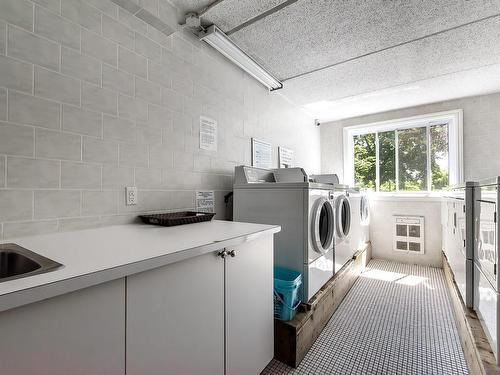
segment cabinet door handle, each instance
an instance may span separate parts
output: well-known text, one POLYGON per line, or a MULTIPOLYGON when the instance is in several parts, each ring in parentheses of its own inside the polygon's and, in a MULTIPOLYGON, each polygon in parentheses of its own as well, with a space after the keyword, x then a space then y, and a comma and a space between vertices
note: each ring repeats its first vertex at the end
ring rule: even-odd
POLYGON ((218 252, 217 255, 218 256, 222 258, 223 259, 225 259, 228 254, 229 253, 225 250, 222 250, 218 252))
POLYGON ((235 257, 236 255, 235 250, 230 250, 228 253, 228 255, 232 256, 230 257, 235 257))

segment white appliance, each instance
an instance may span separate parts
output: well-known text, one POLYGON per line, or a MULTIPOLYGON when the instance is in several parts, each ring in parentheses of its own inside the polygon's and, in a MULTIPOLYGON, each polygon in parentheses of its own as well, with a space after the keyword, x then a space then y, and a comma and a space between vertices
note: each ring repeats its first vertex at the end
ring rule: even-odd
POLYGON ((442 237, 443 249, 449 264, 462 299, 464 303, 467 307, 473 307, 473 292, 472 288, 473 276, 473 240, 472 232, 468 233, 473 226, 473 218, 472 214, 473 200, 473 185, 469 183, 467 185, 452 187, 444 196, 441 203, 442 207, 442 216, 441 220, 443 228, 442 237))
POLYGON ((274 259, 275 265, 291 269, 303 273, 303 285, 301 293, 303 303, 309 301, 334 274, 335 209, 334 204, 334 192, 333 185, 309 182, 306 173, 300 168, 293 168, 270 170, 244 166, 237 166, 235 170, 234 197, 233 203, 234 219, 238 221, 281 225, 282 229, 275 237, 274 259))
POLYGON ((353 255, 358 251, 363 248, 365 244, 369 241, 369 222, 370 218, 369 213, 369 203, 367 193, 363 190, 355 189, 351 189, 347 192, 351 210, 351 229, 350 238, 351 254, 353 255))
POLYGON ((474 203, 473 209, 474 213, 474 252, 473 256, 474 268, 474 275, 473 294, 474 306, 483 327, 487 335, 498 364, 500 364, 500 352, 499 348, 500 330, 499 320, 500 316, 499 297, 498 263, 499 224, 497 218, 498 212, 500 177, 496 177, 488 180, 479 181, 474 189, 473 199, 474 203))
POLYGON ((361 240, 363 244, 365 244, 370 241, 370 205, 369 194, 365 191, 361 191, 360 209, 361 231, 361 240))
POLYGON ((351 208, 351 204, 348 197, 348 188, 339 186, 334 190, 335 206, 336 227, 335 248, 335 274, 352 258, 353 254, 351 246, 351 219, 352 215, 351 208))

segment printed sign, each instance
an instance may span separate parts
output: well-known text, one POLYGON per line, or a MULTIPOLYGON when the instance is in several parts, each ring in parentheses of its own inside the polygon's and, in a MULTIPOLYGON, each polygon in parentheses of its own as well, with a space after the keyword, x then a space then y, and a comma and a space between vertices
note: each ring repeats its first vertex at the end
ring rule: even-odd
POLYGON ((280 147, 278 148, 279 152, 279 164, 280 168, 288 168, 293 167, 294 161, 294 151, 290 149, 284 147, 280 147))
POLYGON ((272 167, 272 148, 270 143, 269 143, 252 138, 252 166, 260 168, 268 169, 272 167))
POLYGON ((214 191, 197 191, 196 194, 196 210, 199 212, 208 212, 212 213, 215 212, 215 202, 214 191))
POLYGON ((200 149, 211 151, 217 151, 217 122, 213 119, 204 116, 200 116, 200 127, 199 131, 200 149))

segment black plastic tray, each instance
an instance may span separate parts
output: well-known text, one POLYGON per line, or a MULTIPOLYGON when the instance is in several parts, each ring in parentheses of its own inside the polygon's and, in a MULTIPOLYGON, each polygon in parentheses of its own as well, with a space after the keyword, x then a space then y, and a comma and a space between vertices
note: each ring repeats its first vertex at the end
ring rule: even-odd
POLYGON ((166 213, 161 214, 141 215, 139 216, 142 221, 147 224, 157 225, 162 226, 172 226, 188 224, 209 221, 215 216, 215 213, 211 213, 190 211, 184 211, 180 212, 166 213))

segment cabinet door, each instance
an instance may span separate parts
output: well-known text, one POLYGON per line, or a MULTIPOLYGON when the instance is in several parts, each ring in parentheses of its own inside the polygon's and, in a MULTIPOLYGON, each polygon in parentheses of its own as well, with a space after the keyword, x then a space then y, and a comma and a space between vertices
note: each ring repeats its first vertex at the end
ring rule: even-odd
POLYGON ((258 375, 272 359, 274 352, 273 331, 273 241, 273 236, 269 235, 243 244, 237 247, 229 249, 235 251, 235 257, 226 257, 226 266, 225 271, 226 281, 226 375, 258 375))
POLYGON ((127 375, 151 375, 158 374, 187 375, 206 374, 215 375, 224 373, 224 261, 214 253, 207 254, 132 276, 127 278, 127 375))
POLYGON ((0 313, 0 374, 44 375, 125 375, 125 281, 122 279, 85 289, 0 313))

